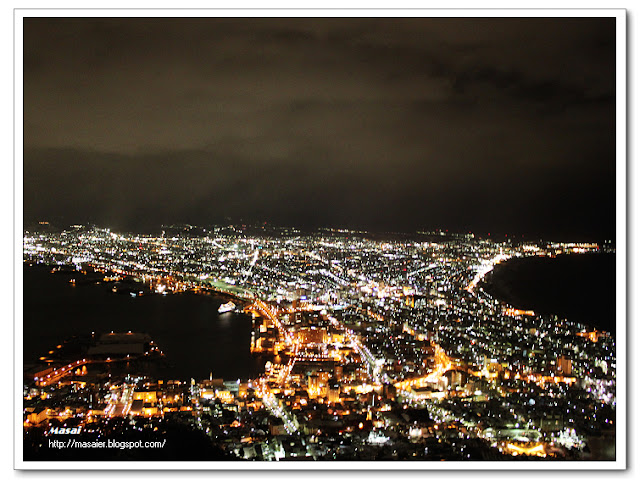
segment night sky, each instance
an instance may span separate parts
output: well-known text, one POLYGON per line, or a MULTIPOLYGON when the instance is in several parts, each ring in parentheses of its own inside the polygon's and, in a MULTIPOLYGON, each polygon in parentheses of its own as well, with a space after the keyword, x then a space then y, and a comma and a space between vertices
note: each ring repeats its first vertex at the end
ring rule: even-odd
POLYGON ((548 238, 601 240, 615 237, 615 19, 319 19, 40 19, 24 21, 24 221, 52 220, 68 224, 89 222, 119 230, 149 231, 163 224, 184 223, 208 226, 226 221, 262 221, 310 229, 325 226, 382 231, 449 230, 548 238))

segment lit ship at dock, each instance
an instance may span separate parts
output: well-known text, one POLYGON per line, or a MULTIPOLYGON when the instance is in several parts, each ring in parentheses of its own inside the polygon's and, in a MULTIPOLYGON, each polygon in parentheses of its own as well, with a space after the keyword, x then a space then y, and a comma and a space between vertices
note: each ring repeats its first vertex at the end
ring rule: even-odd
POLYGON ((218 313, 222 314, 226 312, 232 311, 236 309, 236 306, 234 302, 230 301, 227 301, 229 302, 222 304, 218 309, 218 313))

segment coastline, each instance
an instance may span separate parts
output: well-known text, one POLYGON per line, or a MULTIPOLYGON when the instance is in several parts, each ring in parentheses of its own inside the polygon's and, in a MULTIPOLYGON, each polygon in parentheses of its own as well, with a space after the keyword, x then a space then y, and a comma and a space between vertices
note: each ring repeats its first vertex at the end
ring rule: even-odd
POLYGON ((519 309, 531 310, 540 315, 552 315, 582 324, 592 330, 606 331, 614 337, 616 333, 615 304, 615 254, 601 253, 562 255, 554 258, 546 257, 518 257, 499 264, 481 280, 480 285, 484 291, 499 301, 519 309))
POLYGON ((39 337, 37 343, 25 342, 25 363, 35 362, 36 358, 61 341, 71 336, 91 332, 102 333, 112 331, 125 332, 129 330, 148 333, 160 346, 166 355, 166 374, 177 374, 176 378, 187 379, 191 376, 207 378, 212 371, 215 375, 231 379, 252 377, 262 370, 259 359, 250 354, 251 321, 249 317, 234 313, 225 316, 218 313, 219 304, 230 298, 219 293, 199 292, 172 293, 165 295, 150 292, 133 298, 128 292, 108 292, 107 283, 69 283, 74 274, 50 275, 48 267, 35 265, 30 269, 26 263, 26 270, 34 271, 31 278, 25 280, 23 333, 39 337), (199 338, 182 345, 179 336, 187 332, 195 333, 199 338), (210 349, 216 343, 224 343, 223 353, 211 354, 210 349), (192 372, 177 364, 195 362, 192 372), (56 323, 52 328, 43 323, 56 323))

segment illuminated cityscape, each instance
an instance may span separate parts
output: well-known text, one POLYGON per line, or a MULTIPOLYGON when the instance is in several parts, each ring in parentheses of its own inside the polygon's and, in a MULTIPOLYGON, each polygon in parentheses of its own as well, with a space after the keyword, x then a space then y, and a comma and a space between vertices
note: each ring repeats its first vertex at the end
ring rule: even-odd
POLYGON ((365 469, 570 469, 626 469, 627 418, 627 287, 626 46, 628 22, 625 9, 500 11, 311 9, 215 10, 63 10, 14 10, 15 119, 13 188, 14 228, 14 311, 15 469, 112 467, 225 469, 229 461, 245 469, 365 469))
POLYGON ((521 459, 576 460, 593 458, 586 441, 598 437, 603 444, 600 459, 606 458, 615 442, 616 378, 615 339, 608 333, 557 317, 543 316, 496 301, 482 289, 482 279, 497 263, 514 258, 615 251, 592 243, 511 243, 478 238, 472 234, 422 233, 411 239, 373 239, 368 233, 329 228, 306 234, 295 229, 271 227, 267 233, 232 225, 207 229, 190 226, 169 227, 158 236, 116 233, 108 229, 78 225, 62 231, 49 231, 47 222, 24 234, 24 263, 68 276, 70 287, 88 281, 141 300, 146 295, 186 293, 211 294, 223 300, 219 311, 251 315, 250 351, 266 358, 263 372, 247 381, 215 377, 165 380, 132 371, 144 360, 163 360, 162 344, 136 330, 95 335, 68 353, 66 344, 44 354, 36 367, 24 374, 24 439, 32 445, 54 438, 94 443, 106 438, 149 438, 165 441, 168 425, 178 424, 207 438, 221 460, 496 460, 521 459), (116 373, 118 363, 134 364, 126 373, 116 373), (91 366, 111 366, 109 375, 91 366))

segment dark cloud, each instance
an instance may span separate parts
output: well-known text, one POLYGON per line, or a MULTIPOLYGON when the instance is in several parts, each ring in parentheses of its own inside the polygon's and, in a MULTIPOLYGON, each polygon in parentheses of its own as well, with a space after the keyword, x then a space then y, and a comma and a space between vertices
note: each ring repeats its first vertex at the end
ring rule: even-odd
POLYGON ((393 230, 438 226, 483 231, 609 238, 613 232, 615 216, 615 22, 611 19, 44 19, 24 20, 25 217, 40 219, 53 213, 68 220, 87 219, 126 227, 182 221, 205 224, 221 217, 266 219, 294 225, 332 224, 393 230))

